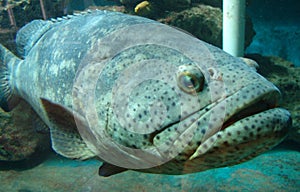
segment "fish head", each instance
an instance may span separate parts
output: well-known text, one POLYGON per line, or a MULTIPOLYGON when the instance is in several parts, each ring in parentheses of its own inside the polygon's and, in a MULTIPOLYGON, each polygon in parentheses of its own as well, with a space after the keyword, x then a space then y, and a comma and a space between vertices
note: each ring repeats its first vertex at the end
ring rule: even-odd
POLYGON ((236 164, 251 158, 275 146, 286 136, 290 122, 290 114, 285 110, 277 107, 280 97, 280 92, 275 86, 260 75, 241 59, 232 56, 187 34, 161 24, 148 24, 131 26, 114 32, 99 41, 95 40, 95 45, 88 51, 75 81, 76 93, 76 102, 73 108, 87 119, 88 126, 78 126, 79 132, 90 148, 104 161, 124 168, 156 173, 175 174, 191 173, 208 169, 236 164), (135 31, 140 31, 137 36, 135 31))

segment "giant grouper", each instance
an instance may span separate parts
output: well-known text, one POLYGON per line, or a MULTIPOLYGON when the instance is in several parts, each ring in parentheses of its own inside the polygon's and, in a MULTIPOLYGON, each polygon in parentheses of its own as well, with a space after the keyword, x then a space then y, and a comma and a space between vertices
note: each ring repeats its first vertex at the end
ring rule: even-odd
POLYGON ((14 55, 1 45, 0 49, 1 65, 1 95, 1 107, 6 111, 12 110, 21 99, 29 103, 37 114, 36 118, 40 118, 50 132, 53 151, 65 157, 82 160, 95 157, 104 162, 99 171, 100 176, 108 176, 128 169, 137 171, 166 174, 183 174, 197 172, 209 169, 233 165, 246 161, 270 149, 282 141, 287 134, 291 121, 289 112, 277 106, 281 95, 279 90, 270 82, 256 72, 254 65, 250 65, 245 59, 237 58, 184 32, 152 20, 141 17, 106 11, 88 11, 88 12, 45 21, 41 20, 34 20, 19 30, 16 39, 18 55, 14 55))

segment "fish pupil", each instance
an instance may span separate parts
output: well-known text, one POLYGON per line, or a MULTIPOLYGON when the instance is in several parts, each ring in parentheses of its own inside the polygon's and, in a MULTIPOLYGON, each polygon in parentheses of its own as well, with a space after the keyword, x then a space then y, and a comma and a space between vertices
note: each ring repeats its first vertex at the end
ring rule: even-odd
POLYGON ((196 79, 194 79, 196 78, 190 75, 184 75, 182 76, 181 77, 181 84, 188 89, 191 90, 197 89, 198 84, 196 79))

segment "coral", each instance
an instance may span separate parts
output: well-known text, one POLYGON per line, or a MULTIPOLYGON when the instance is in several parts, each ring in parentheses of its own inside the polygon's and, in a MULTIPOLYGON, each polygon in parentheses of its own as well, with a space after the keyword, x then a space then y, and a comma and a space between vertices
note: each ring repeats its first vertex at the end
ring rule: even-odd
POLYGON ((13 111, 8 113, 1 110, 0 113, 0 160, 5 161, 16 161, 25 159, 33 155, 36 151, 40 151, 48 148, 50 142, 48 133, 38 133, 35 129, 36 125, 36 121, 32 118, 36 116, 35 113, 28 104, 22 101, 13 111))
POLYGON ((8 0, 4 1, 1 1, 0 4, 0 11, 5 10, 9 9, 7 8, 11 8, 15 7, 20 6, 20 5, 26 3, 24 4, 29 4, 30 2, 30 0, 8 0))
MULTIPOLYGON (((172 12, 164 18, 159 20, 160 22, 180 28, 185 30, 192 34, 198 38, 221 48, 222 46, 222 12, 220 8, 217 8, 206 5, 199 4, 194 6, 191 8, 187 9, 180 12, 172 12)), ((252 39, 255 34, 251 20, 248 17, 246 20, 246 31, 245 48, 251 43, 252 39)))

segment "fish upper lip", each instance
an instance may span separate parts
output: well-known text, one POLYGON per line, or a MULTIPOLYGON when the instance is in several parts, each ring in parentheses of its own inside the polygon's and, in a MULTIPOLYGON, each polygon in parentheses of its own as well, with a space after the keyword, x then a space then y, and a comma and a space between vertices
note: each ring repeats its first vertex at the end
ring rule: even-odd
POLYGON ((238 110, 230 117, 224 122, 220 130, 224 130, 225 129, 234 123, 242 119, 264 111, 278 107, 279 95, 280 95, 278 91, 276 90, 272 90, 260 95, 251 102, 239 110, 238 110))

